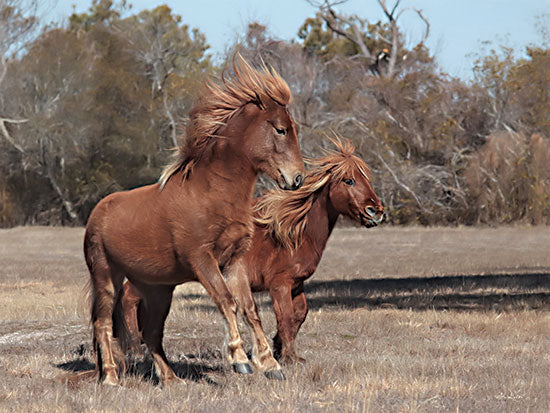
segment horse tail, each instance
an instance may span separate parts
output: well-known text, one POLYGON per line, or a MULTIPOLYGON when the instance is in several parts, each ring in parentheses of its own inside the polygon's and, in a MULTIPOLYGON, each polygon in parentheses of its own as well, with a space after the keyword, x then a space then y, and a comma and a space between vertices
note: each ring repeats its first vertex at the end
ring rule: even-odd
POLYGON ((124 316, 124 312, 122 302, 123 289, 121 288, 116 296, 113 314, 112 318, 113 320, 113 334, 119 341, 122 350, 125 352, 132 349, 132 337, 129 330, 124 316))
POLYGON ((141 298, 131 283, 127 280, 117 294, 113 315, 113 322, 114 334, 117 337, 124 352, 131 351, 137 351, 141 343, 141 335, 139 330, 138 313, 139 307, 141 303, 141 298))
POLYGON ((93 272, 94 260, 92 256, 92 252, 94 248, 92 237, 91 233, 87 229, 84 238, 84 255, 87 267, 90 273, 90 277, 86 283, 84 287, 84 291, 86 296, 86 301, 90 310, 90 323, 92 326, 96 316, 94 308, 94 300, 95 292, 93 286, 93 272))
POLYGON ((95 329, 95 324, 99 317, 105 317, 105 311, 108 307, 112 321, 112 334, 117 340, 111 342, 111 349, 116 362, 125 372, 126 368, 125 356, 124 353, 129 345, 127 330, 125 324, 118 320, 117 307, 117 297, 121 294, 123 277, 123 273, 115 272, 109 264, 100 235, 89 225, 86 231, 84 239, 84 253, 86 261, 90 274, 90 278, 87 284, 88 296, 90 307, 90 321, 94 329, 93 338, 93 344, 94 354, 96 358, 96 368, 100 373, 102 370, 102 365, 101 352, 99 338, 95 329), (113 294, 115 294, 113 302, 113 294))
MULTIPOLYGON (((91 232, 87 227, 84 238, 84 253, 86 264, 90 273, 90 277, 86 283, 84 289, 86 296, 86 300, 88 307, 90 310, 90 316, 89 323, 93 326, 97 318, 96 293, 94 286, 94 268, 96 260, 97 251, 97 245, 91 232)), ((92 345, 96 359, 96 369, 99 373, 101 369, 100 363, 101 365, 100 359, 97 359, 97 354, 99 350, 96 334, 92 333, 93 339, 92 345)))

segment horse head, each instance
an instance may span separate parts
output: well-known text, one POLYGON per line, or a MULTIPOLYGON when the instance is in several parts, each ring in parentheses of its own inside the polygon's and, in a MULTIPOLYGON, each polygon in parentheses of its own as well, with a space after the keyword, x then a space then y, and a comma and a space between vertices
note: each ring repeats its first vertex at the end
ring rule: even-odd
POLYGON ((245 105, 244 111, 250 120, 246 129, 243 144, 246 152, 257 171, 264 173, 274 180, 281 189, 295 190, 301 187, 305 174, 304 165, 300 151, 295 123, 286 106, 265 95, 260 101, 245 105))
POLYGON ((280 188, 294 190, 300 188, 304 180, 305 172, 302 156, 300 152, 296 126, 288 108, 292 100, 291 92, 287 84, 273 68, 269 68, 264 64, 263 70, 254 69, 238 54, 232 63, 236 81, 228 82, 224 81, 230 92, 248 96, 248 100, 233 117, 233 122, 237 128, 242 128, 243 132, 241 147, 257 172, 265 173, 276 182, 280 188))
POLYGON ((187 126, 185 143, 181 146, 173 163, 165 168, 159 181, 162 188, 173 174, 182 171, 185 178, 201 159, 205 159, 217 147, 223 155, 226 164, 238 164, 248 169, 256 175, 261 171, 277 182, 280 188, 294 190, 300 188, 304 180, 305 170, 297 136, 296 126, 287 108, 292 99, 290 90, 286 82, 273 69, 266 66, 257 70, 249 65, 238 53, 233 60, 233 73, 227 76, 222 72, 221 81, 212 80, 206 84, 206 88, 199 101, 190 113, 190 118, 187 126))
POLYGON ((330 139, 337 147, 339 151, 330 151, 329 156, 333 158, 331 161, 335 166, 331 178, 329 190, 329 197, 332 204, 338 213, 349 217, 367 227, 372 227, 381 223, 385 217, 383 204, 378 198, 371 184, 370 172, 367 166, 363 160, 354 154, 355 147, 348 141, 341 143, 340 140, 330 139))

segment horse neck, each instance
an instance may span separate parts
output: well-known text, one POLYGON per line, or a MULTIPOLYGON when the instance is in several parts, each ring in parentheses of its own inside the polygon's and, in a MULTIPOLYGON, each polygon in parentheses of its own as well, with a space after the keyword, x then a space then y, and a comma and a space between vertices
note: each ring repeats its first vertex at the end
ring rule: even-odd
POLYGON ((237 193, 242 192, 251 197, 257 177, 257 173, 254 168, 247 155, 243 150, 241 145, 236 138, 227 138, 236 140, 228 144, 215 146, 212 152, 211 160, 209 164, 204 167, 211 180, 232 183, 229 185, 225 185, 225 189, 230 193, 237 193))
POLYGON ((248 199, 250 204, 255 183, 257 178, 257 174, 247 156, 243 151, 239 137, 226 137, 218 139, 228 139, 215 144, 199 161, 194 167, 190 177, 191 180, 202 180, 208 183, 210 188, 216 191, 219 197, 227 201, 239 199, 248 199))
POLYGON ((305 232, 305 239, 311 243, 313 248, 321 255, 325 247, 329 237, 333 229, 340 214, 335 209, 330 201, 329 192, 329 185, 325 185, 321 191, 316 195, 310 210, 308 213, 308 221, 305 232))
POLYGON ((246 222, 251 221, 251 213, 250 209, 253 196, 254 187, 257 177, 257 173, 247 158, 226 144, 216 144, 205 152, 188 171, 178 171, 166 184, 164 188, 160 193, 162 197, 168 197, 168 199, 174 199, 178 202, 185 202, 180 196, 187 193, 203 194, 206 202, 226 211, 219 217, 246 222))

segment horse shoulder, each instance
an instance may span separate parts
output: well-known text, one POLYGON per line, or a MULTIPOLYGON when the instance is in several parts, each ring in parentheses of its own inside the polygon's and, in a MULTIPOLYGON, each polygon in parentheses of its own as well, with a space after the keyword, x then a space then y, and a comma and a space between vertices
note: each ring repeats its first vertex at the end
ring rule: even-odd
POLYGON ((252 291, 256 292, 268 290, 275 274, 280 271, 281 265, 279 258, 279 250, 265 229, 255 225, 251 246, 246 252, 243 257, 246 264, 247 273, 252 291))
POLYGON ((321 259, 323 251, 319 251, 312 247, 311 243, 305 242, 294 252, 295 258, 293 272, 292 270, 294 280, 304 281, 309 278, 314 274, 321 259))
POLYGON ((243 255, 250 247, 252 243, 252 227, 251 223, 234 221, 227 224, 218 236, 214 243, 214 254, 217 258, 220 266, 224 266, 234 259, 243 255))

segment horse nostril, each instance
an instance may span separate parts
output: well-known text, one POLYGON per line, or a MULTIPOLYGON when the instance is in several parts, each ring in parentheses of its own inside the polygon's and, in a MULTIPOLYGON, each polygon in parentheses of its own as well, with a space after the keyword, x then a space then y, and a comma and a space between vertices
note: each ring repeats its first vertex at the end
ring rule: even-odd
POLYGON ((377 214, 377 210, 375 208, 371 207, 367 207, 367 213, 372 217, 373 217, 377 214))
POLYGON ((297 189, 301 187, 303 182, 303 176, 301 174, 297 174, 294 179, 294 188, 297 189))

